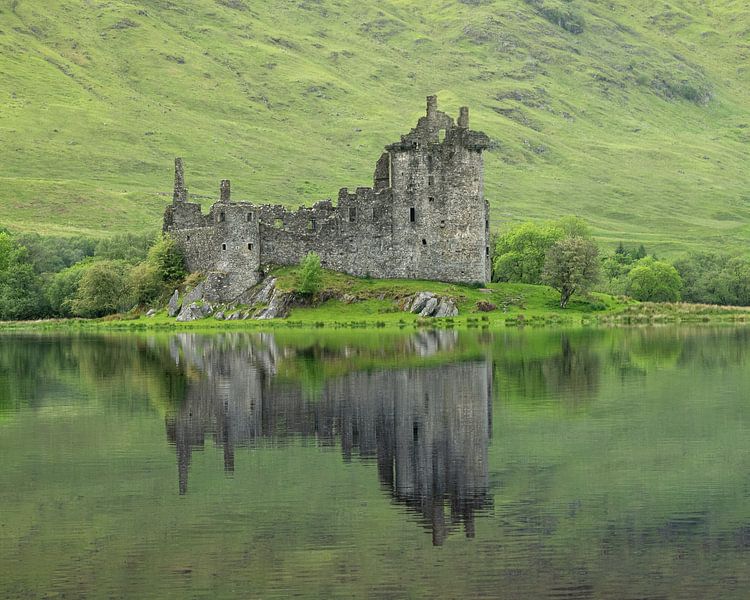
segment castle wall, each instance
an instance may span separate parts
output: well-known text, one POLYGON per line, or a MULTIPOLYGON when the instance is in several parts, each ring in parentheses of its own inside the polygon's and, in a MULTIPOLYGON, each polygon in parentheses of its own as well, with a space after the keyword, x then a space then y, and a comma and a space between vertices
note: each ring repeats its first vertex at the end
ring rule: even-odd
POLYGON ((468 130, 468 109, 462 107, 457 126, 451 117, 437 110, 436 98, 430 96, 426 116, 399 142, 390 145, 377 161, 373 178, 374 188, 358 188, 352 194, 345 188, 340 191, 337 206, 328 200, 292 211, 280 206, 230 202, 229 181, 222 181, 221 200, 212 206, 208 215, 202 215, 200 205, 187 202, 181 160, 176 161, 174 202, 165 212, 164 230, 172 235, 184 249, 188 270, 214 274, 211 285, 217 288, 215 296, 230 301, 258 281, 263 267, 267 265, 296 265, 311 251, 320 255, 322 267, 359 276, 421 279, 463 283, 486 282, 490 278, 488 205, 483 196, 483 152, 490 140, 482 133, 468 130))
POLYGON ((322 265, 326 268, 362 276, 389 277, 392 246, 390 231, 391 211, 391 194, 388 190, 376 193, 371 188, 359 188, 352 195, 345 189, 340 191, 338 204, 335 208, 330 201, 319 202, 311 208, 301 208, 292 213, 280 206, 259 206, 262 245, 261 262, 265 264, 297 265, 308 252, 315 252, 321 256, 322 265))

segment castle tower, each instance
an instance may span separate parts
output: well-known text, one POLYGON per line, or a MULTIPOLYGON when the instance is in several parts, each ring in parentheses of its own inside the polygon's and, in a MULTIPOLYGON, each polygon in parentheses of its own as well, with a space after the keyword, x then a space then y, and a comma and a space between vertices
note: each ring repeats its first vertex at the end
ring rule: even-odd
POLYGON ((426 116, 420 118, 416 127, 399 142, 388 146, 388 171, 384 170, 380 159, 376 173, 376 188, 388 179, 393 191, 394 244, 400 248, 406 277, 465 282, 488 282, 490 277, 489 236, 489 207, 484 198, 482 153, 489 145, 489 139, 484 133, 470 130, 468 107, 461 107, 457 123, 445 113, 438 110, 437 96, 428 96, 426 116))

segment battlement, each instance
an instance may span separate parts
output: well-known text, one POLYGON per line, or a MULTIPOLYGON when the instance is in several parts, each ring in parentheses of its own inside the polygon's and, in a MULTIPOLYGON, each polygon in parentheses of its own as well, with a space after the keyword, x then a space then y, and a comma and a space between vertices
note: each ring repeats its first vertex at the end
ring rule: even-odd
POLYGON ((483 193, 483 170, 482 151, 490 145, 485 133, 469 130, 469 109, 461 106, 457 122, 438 109, 436 96, 428 96, 426 115, 419 119, 416 126, 398 142, 387 146, 375 164, 372 187, 341 188, 335 206, 331 200, 322 200, 309 207, 292 208, 232 201, 230 180, 221 180, 218 201, 204 215, 199 204, 189 202, 182 158, 175 159, 173 203, 166 208, 163 229, 178 241, 185 253, 188 269, 195 272, 219 272, 235 283, 226 287, 233 292, 256 284, 265 266, 275 264, 297 264, 309 252, 318 252, 325 267, 356 275, 368 275, 381 278, 416 278, 468 283, 489 281, 489 212, 483 193))
POLYGON ((431 145, 442 144, 449 146, 462 146, 479 152, 489 147, 489 138, 483 132, 471 131, 469 127, 469 107, 460 107, 457 124, 448 114, 438 110, 437 96, 428 96, 427 101, 427 107, 426 116, 420 118, 416 126, 407 134, 401 136, 401 140, 386 147, 388 151, 404 151, 428 149, 431 145))

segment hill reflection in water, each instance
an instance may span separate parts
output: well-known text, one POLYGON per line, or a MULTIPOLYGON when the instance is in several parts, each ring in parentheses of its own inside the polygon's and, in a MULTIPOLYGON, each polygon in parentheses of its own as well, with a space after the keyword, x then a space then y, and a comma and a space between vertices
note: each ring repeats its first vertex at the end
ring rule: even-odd
MULTIPOLYGON (((225 471, 234 472, 235 448, 252 446, 261 438, 277 439, 292 436, 314 437, 323 445, 339 444, 345 461, 354 457, 376 461, 379 480, 395 501, 418 513, 426 527, 432 531, 433 543, 440 546, 450 531, 462 524, 468 537, 474 537, 474 512, 489 508, 487 452, 491 433, 492 388, 492 362, 488 358, 435 366, 355 370, 326 380, 318 394, 311 398, 299 382, 292 382, 278 374, 280 362, 314 361, 320 369, 353 351, 345 346, 338 353, 316 352, 314 348, 279 348, 272 335, 260 335, 247 345, 233 345, 224 338, 208 338, 187 334, 172 339, 171 354, 184 370, 191 373, 180 408, 166 419, 167 438, 176 447, 180 494, 187 494, 192 449, 203 447, 208 436, 223 450, 225 471)), ((451 332, 425 332, 406 339, 400 350, 423 359, 455 348, 456 334, 451 332)))

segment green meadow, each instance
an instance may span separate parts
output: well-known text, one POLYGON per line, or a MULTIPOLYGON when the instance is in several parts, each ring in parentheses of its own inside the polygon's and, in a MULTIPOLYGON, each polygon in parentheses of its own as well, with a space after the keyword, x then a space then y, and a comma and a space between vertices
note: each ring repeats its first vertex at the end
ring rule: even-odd
POLYGON ((452 0, 438 3, 391 0, 376 3, 321 0, 254 2, 247 0, 112 0, 108 2, 0 0, 0 225, 19 232, 101 235, 158 229, 171 184, 173 156, 185 157, 188 187, 207 205, 217 196, 219 179, 231 178, 234 198, 293 206, 335 196, 339 187, 368 185, 381 148, 408 131, 423 111, 425 95, 438 93, 442 109, 454 115, 462 104, 471 107, 472 128, 487 131, 495 146, 486 156, 486 195, 491 202, 493 229, 514 222, 577 214, 588 219, 599 242, 612 248, 621 240, 667 257, 702 248, 743 251, 750 237, 750 68, 750 7, 741 0, 677 0, 672 2, 568 0, 452 0))

